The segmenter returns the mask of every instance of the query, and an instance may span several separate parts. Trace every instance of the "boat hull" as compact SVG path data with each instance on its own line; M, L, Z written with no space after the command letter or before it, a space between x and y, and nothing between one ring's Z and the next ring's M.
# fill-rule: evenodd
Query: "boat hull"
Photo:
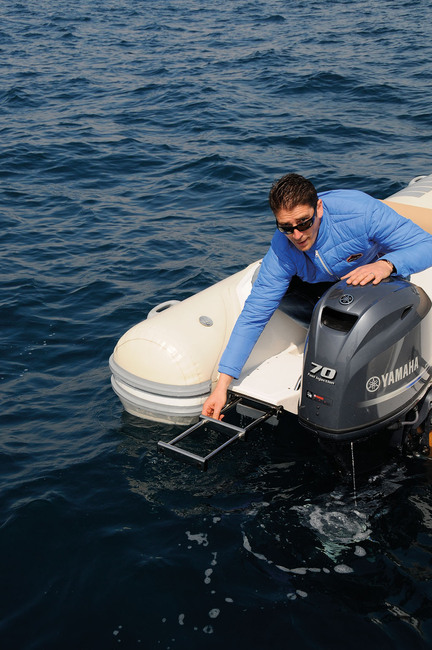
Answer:
M196 421L204 403L218 379L218 364L233 327L257 276L261 262L257 261L241 271L181 302L171 301L161 304L150 312L149 317L128 330L118 342L110 359L111 379L112 386L127 412L137 417L165 423L187 425ZM297 415L302 383L303 355L308 329L279 308L269 321L250 356L239 378L232 383L231 389L237 393L281 407L287 412ZM384 202L428 231L432 233L432 175L419 178ZM411 276L411 280L432 296L432 269Z

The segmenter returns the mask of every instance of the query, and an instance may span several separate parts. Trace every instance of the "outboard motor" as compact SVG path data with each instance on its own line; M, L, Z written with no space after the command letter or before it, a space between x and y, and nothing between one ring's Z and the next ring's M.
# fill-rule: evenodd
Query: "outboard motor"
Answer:
M327 291L314 309L305 352L301 400L299 407L299 420L302 425L316 433L320 440L335 443L363 440L383 430L392 432L391 438L397 447L407 446L409 439L415 439L417 447L424 449L429 440L432 399L432 318L431 301L422 289L404 280L390 278L376 285L352 286L341 280Z

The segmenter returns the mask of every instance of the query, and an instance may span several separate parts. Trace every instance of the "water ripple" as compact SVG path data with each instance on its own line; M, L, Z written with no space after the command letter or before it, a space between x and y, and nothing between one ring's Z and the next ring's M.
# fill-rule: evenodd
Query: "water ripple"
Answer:
M157 455L156 440L172 438L175 428L126 417L110 387L107 360L119 336L163 300L185 298L264 255L274 229L266 198L272 180L288 170L310 175L320 189L356 186L381 198L398 190L413 177L431 171L431 109L427 89L430 78L432 8L423 1L334 0L284 3L279 0L249 0L215 5L207 0L141 2L108 0L34 1L3 0L0 30L1 72L0 98L1 294L0 300L2 405L0 542L2 578L7 587L0 599L2 648L106 648L120 641L123 647L276 647L288 634L293 647L342 647L348 637L355 647L421 648L430 646L431 464L391 466L360 493L357 508L330 467L292 421L231 451L204 476ZM340 612L338 640L333 627L334 607Z

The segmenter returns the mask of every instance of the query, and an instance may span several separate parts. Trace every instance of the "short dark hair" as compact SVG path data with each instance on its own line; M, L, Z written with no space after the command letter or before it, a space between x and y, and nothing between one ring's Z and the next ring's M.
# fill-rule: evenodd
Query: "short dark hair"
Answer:
M313 184L309 180L298 174L290 173L275 181L272 186L269 195L269 200L270 206L274 214L277 215L281 208L290 210L299 205L309 205L315 208L317 204L318 200L317 192Z

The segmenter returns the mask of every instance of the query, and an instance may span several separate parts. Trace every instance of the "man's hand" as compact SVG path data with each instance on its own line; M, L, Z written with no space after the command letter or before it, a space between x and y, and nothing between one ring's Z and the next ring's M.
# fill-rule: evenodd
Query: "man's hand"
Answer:
M227 391L230 384L234 377L221 373L217 385L205 402L202 409L202 415L220 420L224 417L219 415L227 401Z
M383 260L379 260L373 263L358 267L342 277L341 279L346 279L348 284L364 286L369 283L376 285L380 283L384 279L390 276L392 272L392 268L389 262Z

